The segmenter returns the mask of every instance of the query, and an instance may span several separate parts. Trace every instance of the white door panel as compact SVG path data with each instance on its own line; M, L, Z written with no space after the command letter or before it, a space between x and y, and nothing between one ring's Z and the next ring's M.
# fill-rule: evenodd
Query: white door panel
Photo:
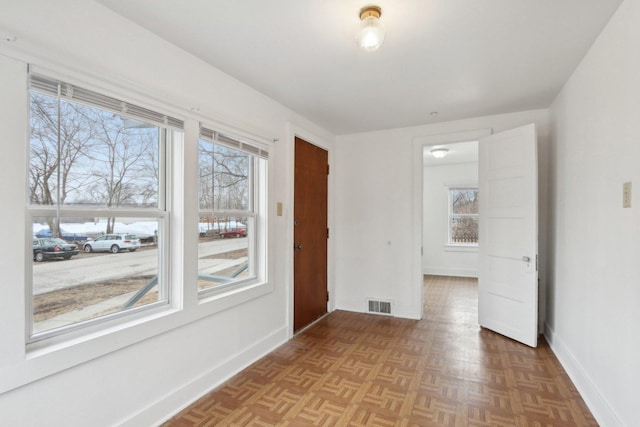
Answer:
M479 140L479 191L480 195L479 246L480 265L479 270L479 321L480 325L533 347L537 346L538 280L536 261L537 254L537 162L535 125L529 125L489 136Z
M497 179L491 180L490 192L487 194L488 200L488 204L494 209L512 209L517 208L523 205L523 199L522 201L524 183L522 178L513 178L511 179Z

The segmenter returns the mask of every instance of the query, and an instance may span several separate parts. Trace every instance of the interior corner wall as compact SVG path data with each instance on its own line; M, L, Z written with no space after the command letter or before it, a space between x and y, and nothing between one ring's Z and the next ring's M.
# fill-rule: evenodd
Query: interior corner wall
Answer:
M462 187L466 186L477 187L478 183L478 162L473 162L438 166L430 165L424 167L423 176L423 247L422 270L423 274L465 277L477 277L478 271L478 247L457 247L448 245L449 207L448 188L454 186Z
M336 221L332 234L335 247L335 264L336 308L359 312L367 311L366 297L393 301L396 316L414 318L414 305L422 303L416 297L417 278L423 276L419 245L413 245L416 236L422 237L422 215L415 215L415 209L421 210L420 200L414 200L414 142L417 138L486 129L497 132L532 123L536 124L538 135L539 170L540 280L541 301L544 301L545 272L547 173L547 141L548 111L543 109L420 126L338 136L336 140L335 171L334 213ZM544 302L542 302L540 320L544 320Z
M31 0L27 2L4 2L0 16L0 31L17 36L15 42L0 45L1 128L4 136L2 161L3 173L14 178L0 184L0 223L13 225L5 228L4 237L15 248L0 259L4 286L0 307L0 425L27 426L55 425L76 426L126 425L155 425L286 340L290 333L287 314L290 309L286 276L293 265L286 261L290 243L286 238L293 226L289 218L275 216L275 201L286 201L293 182L288 154L292 149L287 130L291 124L333 144L334 135L292 111L93 1L59 0ZM202 118L280 141L271 146L269 157L269 280L273 290L264 295L219 312L156 334L141 336L138 341L114 351L103 353L89 340L71 348L74 358L82 358L83 362L61 369L52 368L57 348L44 355L26 354L24 339L25 302L24 291L28 230L23 202L27 199L27 62L92 83L118 88L134 97L149 96L152 104L169 105L184 113L192 124ZM17 386L7 385L14 371L27 372L29 379ZM197 206L185 208L185 215L197 215ZM195 106L201 111L196 117L190 108Z
M554 351L577 386L600 424L605 426L638 425L637 386L640 382L640 341L637 334L640 317L640 191L633 193L631 208L623 208L623 183L640 184L640 31L640 1L625 0L568 81L550 109L551 132L550 159L550 218L548 310L546 333Z

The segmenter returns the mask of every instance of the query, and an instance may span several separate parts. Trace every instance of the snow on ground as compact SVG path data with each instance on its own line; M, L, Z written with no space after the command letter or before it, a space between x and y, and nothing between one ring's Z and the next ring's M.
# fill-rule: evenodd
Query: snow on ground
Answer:
M216 231L220 228L229 230L234 229L241 228L245 228L245 225L241 223L234 220L231 220L225 224L223 223L202 223L204 222L199 223L199 233L205 233L208 231Z
M128 233L135 234L141 238L151 237L157 233L158 225L157 221L134 221L132 222L116 222L114 228L114 233ZM96 222L74 223L61 223L61 231L65 234L72 234L93 237L103 234L107 227L106 220L101 220ZM229 221L226 225L215 223L199 223L199 233L205 233L208 231L217 231L219 225L224 229L246 228L244 224L234 221ZM33 234L34 236L42 231L48 232L49 228L48 224L33 223Z

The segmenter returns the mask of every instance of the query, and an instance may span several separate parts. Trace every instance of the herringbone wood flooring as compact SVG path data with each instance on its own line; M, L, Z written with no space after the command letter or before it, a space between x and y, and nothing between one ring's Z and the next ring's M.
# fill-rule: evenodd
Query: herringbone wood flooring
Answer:
M532 349L477 326L477 281L472 279L426 276L425 281L425 318L420 321L338 311L332 313L196 402L166 423L166 427L217 426L568 426L597 426L596 422L573 385L543 339L537 349Z

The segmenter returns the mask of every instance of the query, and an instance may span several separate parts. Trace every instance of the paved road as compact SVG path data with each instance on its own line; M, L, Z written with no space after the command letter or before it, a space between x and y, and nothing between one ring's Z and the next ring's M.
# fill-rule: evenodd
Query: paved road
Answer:
M152 274L157 274L158 252L156 248L143 249L132 253L124 252L117 254L106 253L86 255L82 253L68 261L63 260L38 263L34 262L33 275L33 294L40 294L72 286L125 277ZM215 269L214 262L208 259L202 261L203 257L235 250L245 248L247 244L247 238L225 239L199 243L200 249L199 271L202 271L204 266L212 271Z

